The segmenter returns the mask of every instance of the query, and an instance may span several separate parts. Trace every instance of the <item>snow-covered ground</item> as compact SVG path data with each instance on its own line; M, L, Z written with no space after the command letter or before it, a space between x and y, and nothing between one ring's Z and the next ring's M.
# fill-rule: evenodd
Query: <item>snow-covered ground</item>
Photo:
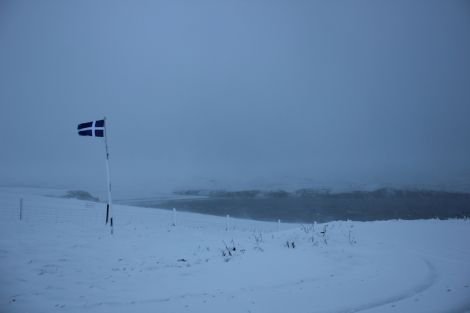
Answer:
M228 226L225 218L177 212L175 226L172 211L122 206L114 206L115 231L112 236L104 223L105 210L103 204L43 196L54 195L54 191L26 189L0 188L0 313L23 312L258 312L470 312L470 221L459 220L439 221L336 222L312 225L282 224L231 219ZM19 197L24 197L23 217L19 219Z

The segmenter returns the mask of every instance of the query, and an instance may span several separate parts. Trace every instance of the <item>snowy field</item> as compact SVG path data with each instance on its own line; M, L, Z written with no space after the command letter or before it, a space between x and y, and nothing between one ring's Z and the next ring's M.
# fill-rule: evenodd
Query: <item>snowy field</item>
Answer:
M365 222L337 222L311 225L283 224L229 219L210 216L177 212L174 226L172 211L124 206L114 206L115 231L113 236L104 224L105 214L104 204L50 197L55 191L28 189L0 188L0 313L73 312L215 312L267 312L271 313L304 312L470 312L470 220L448 220ZM25 198L21 222L19 216L19 197Z

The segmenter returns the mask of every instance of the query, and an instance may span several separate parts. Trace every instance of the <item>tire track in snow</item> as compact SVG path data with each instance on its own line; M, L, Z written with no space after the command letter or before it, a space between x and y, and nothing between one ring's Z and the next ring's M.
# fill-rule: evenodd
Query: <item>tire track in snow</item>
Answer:
M431 287L437 279L437 273L432 263L425 259L422 259L428 270L426 278L419 284L400 293L375 301L356 306L348 307L338 310L328 310L322 312L326 313L354 313L369 310L404 300L423 292ZM246 293L251 293L254 288L241 288L236 290L226 291L218 290L210 292L190 293L182 294L159 298L153 298L136 300L122 301L106 301L86 304L79 307L85 309L90 309L103 306L131 306L137 304L142 304L161 303L193 298L210 298L216 296L220 296L232 294L237 292ZM280 284L273 286L267 286L263 287L259 286L255 289L281 289L295 285L299 285L312 283L319 280L317 278L305 279L298 281Z
M131 306L137 304L163 303L173 301L178 301L183 299L200 298L210 298L238 293L250 293L254 291L265 290L282 289L294 286L310 284L321 280L322 276L317 276L268 286L252 286L229 290L215 290L197 293L189 293L179 294L158 298L152 298L122 301L107 301L91 303L79 306L84 309L90 309L103 306ZM325 313L353 313L370 310L376 308L404 300L415 296L430 288L437 281L437 272L434 266L429 260L422 258L422 261L425 265L427 269L427 274L424 280L415 286L393 295L357 306L352 306L341 309L336 309L321 311Z
M224 296L228 296L236 294L251 294L255 291L259 291L264 290L264 291L281 290L291 287L312 284L331 277L331 274L323 275L317 275L319 274L309 277L295 279L285 282L266 285L261 284L259 285L244 286L239 288L210 290L199 292L192 292L176 294L158 298L157 297L153 298L133 299L122 301L103 301L85 304L76 306L85 309L90 309L105 306L131 306L137 304L141 304L164 303L172 301L178 301L183 299L210 298ZM339 272L342 273L347 272L346 268Z
M306 283L311 283L320 280L317 278L310 279L304 279L292 282L271 286L245 287L240 288L232 290L216 290L198 293L187 293L158 298L151 298L135 300L121 301L103 301L76 306L85 309L90 309L103 306L120 306L127 305L129 306L137 304L142 304L161 303L190 298L199 298L208 297L212 298L218 296L228 295L236 293L250 293L254 290L267 289L272 289L283 288Z
M354 313L374 309L383 306L401 301L415 296L423 292L428 289L436 282L437 278L437 272L435 268L429 260L423 258L423 261L428 269L428 274L425 280L419 284L400 293L375 301L363 304L363 305L345 308L340 310L329 310L323 312L340 313Z

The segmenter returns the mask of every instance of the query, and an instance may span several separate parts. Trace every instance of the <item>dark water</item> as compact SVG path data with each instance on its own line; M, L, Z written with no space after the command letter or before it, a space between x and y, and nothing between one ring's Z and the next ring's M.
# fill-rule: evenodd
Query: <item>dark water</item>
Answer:
M400 219L426 219L437 218L442 219L470 217L470 194L429 191L410 191L382 189L370 192L329 193L305 190L290 193L283 191L268 192L252 191L229 192L223 191L193 191L184 194L198 196L205 195L205 198L201 198L157 201L157 200L133 202L134 205L169 209L174 208L178 210L222 216L229 215L234 217L276 221L280 219L286 222L300 222L309 223L314 221L321 222L336 220L348 220L362 221Z

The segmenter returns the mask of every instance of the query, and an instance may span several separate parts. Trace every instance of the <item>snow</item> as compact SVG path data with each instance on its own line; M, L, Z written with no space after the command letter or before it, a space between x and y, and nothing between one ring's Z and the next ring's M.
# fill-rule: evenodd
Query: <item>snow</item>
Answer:
M51 191L0 187L0 312L271 312L470 312L470 220L436 220L361 222L338 222L310 225L286 224L271 223L231 218L228 232L225 218L177 212L177 225L173 226L173 211L119 205L114 207L115 231L113 236L104 224L105 211L104 204L50 197ZM19 197L24 197L23 220L19 220Z

